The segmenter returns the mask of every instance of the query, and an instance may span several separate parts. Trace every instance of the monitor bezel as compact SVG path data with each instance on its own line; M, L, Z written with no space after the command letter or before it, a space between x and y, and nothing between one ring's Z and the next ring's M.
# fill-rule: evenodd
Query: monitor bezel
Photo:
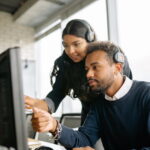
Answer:
M25 119L24 106L23 89L22 82L21 65L20 48L11 48L9 49L10 61L11 77L12 85L13 103L14 104L13 106L15 118L16 135L17 141L17 150L28 150L27 141L27 129Z

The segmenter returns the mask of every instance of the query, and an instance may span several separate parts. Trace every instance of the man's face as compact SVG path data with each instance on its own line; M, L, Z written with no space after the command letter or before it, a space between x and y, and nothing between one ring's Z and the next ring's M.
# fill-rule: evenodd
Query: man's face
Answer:
M86 74L88 81L88 83L92 91L97 91L106 92L107 89L113 84L114 80L115 64L111 64L108 59L107 53L103 51L96 51L94 52L93 52L87 56L85 64L85 69L87 70L87 74Z

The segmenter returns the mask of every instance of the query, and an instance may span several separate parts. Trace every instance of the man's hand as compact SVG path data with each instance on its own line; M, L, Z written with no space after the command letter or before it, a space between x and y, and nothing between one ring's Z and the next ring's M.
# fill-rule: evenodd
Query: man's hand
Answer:
M28 96L24 96L24 98L27 110L28 109L32 109L34 107L47 111L48 111L48 107L47 103L43 100L32 98Z
M94 150L94 149L88 146L86 147L74 148L71 150Z
M57 127L57 121L50 115L51 114L47 112L38 108L34 107L33 108L33 113L31 121L32 121L32 125L34 130L40 132L50 132L54 133Z

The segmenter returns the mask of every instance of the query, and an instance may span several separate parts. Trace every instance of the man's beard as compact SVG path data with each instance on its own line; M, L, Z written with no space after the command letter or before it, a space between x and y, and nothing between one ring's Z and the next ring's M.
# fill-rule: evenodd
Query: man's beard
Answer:
M105 94L106 90L111 86L114 80L114 78L110 78L106 83L103 81L97 81L99 80L95 81L98 83L97 87L93 88L89 86L90 90L91 93L95 95L104 94Z
M107 88L102 87L100 88L92 89L90 86L90 92L95 95L104 94Z

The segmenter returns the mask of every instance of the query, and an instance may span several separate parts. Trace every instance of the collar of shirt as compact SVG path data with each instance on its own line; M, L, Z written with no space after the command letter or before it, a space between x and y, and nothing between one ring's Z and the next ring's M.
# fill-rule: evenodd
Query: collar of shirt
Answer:
M127 94L131 87L133 83L133 80L129 79L127 76L123 76L125 77L125 80L122 86L113 97L111 97L105 94L105 99L109 101L113 101L117 100L121 98L125 95Z

